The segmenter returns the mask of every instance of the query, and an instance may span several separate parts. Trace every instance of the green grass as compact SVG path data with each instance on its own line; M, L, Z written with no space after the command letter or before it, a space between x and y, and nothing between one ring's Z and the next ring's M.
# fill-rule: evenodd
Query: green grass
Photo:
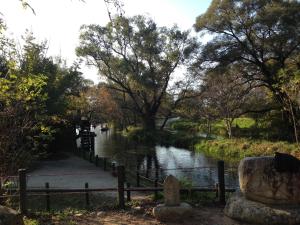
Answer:
M33 219L25 217L24 218L24 224L27 225L40 225L39 221L37 219Z
M238 118L234 119L233 124L234 127L237 127L245 129L246 128L250 128L254 126L255 124L255 120L251 118L244 117L242 118Z
M196 151L203 152L207 155L212 156L216 158L228 161L238 161L244 157L257 156L267 156L274 155L275 152L281 152L288 153L300 158L300 150L298 145L285 142L281 141L275 142L260 140L254 140L242 138L240 139L234 139L212 140L203 140L196 144L195 147Z

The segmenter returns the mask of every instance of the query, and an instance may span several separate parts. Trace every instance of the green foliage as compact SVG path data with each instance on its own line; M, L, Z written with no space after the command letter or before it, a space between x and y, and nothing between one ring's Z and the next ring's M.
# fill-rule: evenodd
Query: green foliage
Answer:
M94 25L85 25L81 27L80 41L80 45L76 50L78 55L85 57L96 66L97 66L101 74L115 91L123 95L123 99L122 106L139 117L145 130L155 130L155 117L159 110L164 99L167 98L167 89L172 78L175 70L180 65L184 65L189 58L194 54L197 48L197 44L195 39L190 37L188 31L181 31L175 26L171 28L160 27L151 19L140 15L129 18L121 16L113 18L106 26Z
M24 220L24 224L27 225L40 225L39 221L35 219L32 219L25 217L22 219Z
M71 111L69 102L70 96L75 98L85 87L85 81L82 77L77 65L68 68L61 60L56 61L46 55L47 46L46 43L38 43L30 32L26 36L22 54L17 57L12 53L6 55L2 51L0 71L0 162L0 174L14 173L21 167L26 167L30 166L31 162L39 158L44 157L49 150L49 146L55 141L56 135L59 130L72 123L76 111ZM9 44L6 47L13 49L15 45ZM72 135L68 138L73 140Z
M195 65L198 69L218 70L221 68L229 69L233 65L238 69L237 73L249 82L254 82L255 86L264 86L271 92L274 99L283 112L290 130L285 139L292 140L292 136L296 141L299 134L299 122L300 114L297 101L299 94L299 90L294 82L299 73L299 40L300 34L299 30L300 24L300 2L295 0L289 1L280 0L276 1L254 0L256 1L239 0L235 1L229 0L213 0L208 10L197 18L195 26L196 30L202 33L208 33L213 34L213 38L209 42L204 45L198 61ZM215 65L214 69L210 65Z
M224 160L239 161L245 157L256 156L267 156L274 155L274 153L278 151L295 155L295 156L300 157L300 151L299 147L295 144L291 144L287 142L273 142L261 140L241 139L225 139L221 140L202 140L194 146L197 151L203 152L208 155Z
M251 118L247 117L241 117L243 118L238 118L234 119L233 124L233 126L240 127L238 128L242 128L244 129L253 127L255 124L255 120Z
M189 132L187 131L193 132L198 131L200 123L195 122L187 120L179 120L172 122L170 125L171 129L176 130L185 131Z

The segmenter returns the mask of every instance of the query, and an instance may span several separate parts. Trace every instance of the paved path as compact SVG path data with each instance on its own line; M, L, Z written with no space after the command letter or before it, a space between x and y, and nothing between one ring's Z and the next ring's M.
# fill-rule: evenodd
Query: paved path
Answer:
M28 174L27 185L30 188L45 188L45 182L49 182L50 188L84 188L85 183L88 182L90 188L104 188L117 187L117 178L112 176L110 172L103 171L103 169L96 166L89 162L78 157L73 155L69 155L68 159L45 161L41 162L37 169L33 171Z

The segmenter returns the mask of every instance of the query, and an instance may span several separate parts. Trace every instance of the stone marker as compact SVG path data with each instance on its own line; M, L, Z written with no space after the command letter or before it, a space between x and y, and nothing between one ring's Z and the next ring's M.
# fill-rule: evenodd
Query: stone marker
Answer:
M246 198L242 193L236 193L228 200L224 210L225 215L237 220L246 222L258 225L258 224L265 225L300 225L300 207L292 207L284 205L275 205L277 206L262 203L250 200Z
M170 175L165 179L163 187L164 187L164 200L165 204L159 204L157 207L153 208L153 215L158 219L162 221L172 221L184 219L193 215L192 207L189 204L185 203L180 203L180 186L179 182L174 176Z
M249 157L241 160L238 171L240 187L241 191L234 194L227 202L224 212L229 217L243 221L255 224L282 225L291 225L300 224L300 172L295 165L283 167L281 162L278 163L274 157Z
M164 188L164 201L166 206L176 206L180 205L180 186L179 182L174 176L170 175L165 179L163 186Z
M278 172L275 168L274 161L274 157L249 157L244 159L240 162L239 169L239 180L241 192L244 194L247 199L269 204L288 204L300 204L300 172Z

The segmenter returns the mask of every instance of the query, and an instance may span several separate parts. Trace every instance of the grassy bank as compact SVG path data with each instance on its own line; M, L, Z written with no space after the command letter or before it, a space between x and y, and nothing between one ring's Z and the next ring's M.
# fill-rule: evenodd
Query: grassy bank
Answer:
M209 156L227 161L239 161L245 157L256 156L267 156L274 155L275 152L281 152L291 154L300 159L300 148L295 144L283 141L272 141L248 138L246 137L229 139L223 136L219 135L217 139L206 139L197 134L201 133L201 125L199 122L195 122L180 120L182 121L177 121L171 125L171 130L151 132L151 133L145 131L140 128L134 127L130 127L127 132L123 132L123 135L130 139L130 140L148 144L158 144L166 146L173 146L202 152ZM239 118L234 121L234 125L241 129L253 129L254 123L255 123L253 119L245 118ZM222 120L214 124L214 129L223 130L223 125Z
M263 156L274 155L275 152L279 152L288 153L300 158L300 151L299 147L295 144L284 142L279 141L275 142L260 140L253 140L242 138L238 139L234 139L212 140L202 140L198 142L195 146L195 150L199 152L203 152L207 155L224 160L237 161L245 157L256 156Z

